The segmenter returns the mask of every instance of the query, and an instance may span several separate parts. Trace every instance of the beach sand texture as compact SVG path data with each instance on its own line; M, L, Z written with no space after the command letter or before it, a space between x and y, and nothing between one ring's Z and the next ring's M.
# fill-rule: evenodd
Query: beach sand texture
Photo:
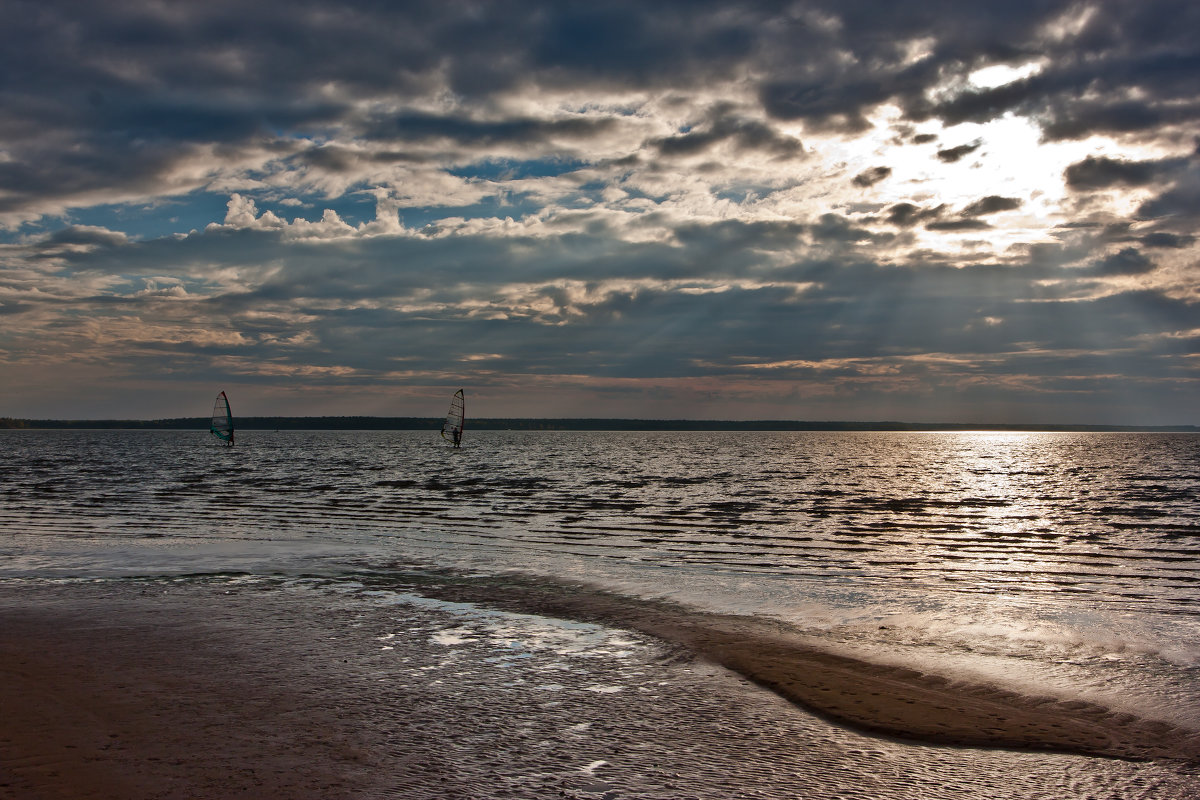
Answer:
M202 614L170 609L139 608L127 602L106 602L93 597L38 605L4 606L0 616L0 797L32 798L253 797L352 797L351 787L365 785L356 738L337 717L308 700L303 682L293 682L278 653L253 651L254 643L205 621Z
M954 745L1062 751L1075 754L1132 759L1167 759L1200 764L1200 734L1154 720L1145 720L1083 701L1058 701L1051 697L1028 697L991 686L966 683L901 667L863 661L824 651L771 620L741 616L692 613L671 604L634 599L597 591L546 591L543 584L513 580L502 588L489 583L474 590L470 581L429 588L432 593L458 600L498 604L529 612L597 621L627 627L678 645L735 672L828 719L864 730L925 742Z
M721 763L761 764L755 778L786 793L803 771L786 767L800 737L812 737L800 712L780 717L779 699L744 682L740 689L693 658L708 659L831 720L920 742L1026 749L1197 763L1197 735L1084 704L1040 700L818 652L769 622L703 615L592 591L551 591L519 580L502 587L460 581L430 584L421 593L457 602L483 602L515 611L589 620L642 632L669 644L644 646L640 663L592 657L582 668L511 660L492 673L454 657L478 635L438 633L446 647L432 647L418 610L341 609L316 614L280 589L137 583L0 586L0 798L275 798L549 796L600 797L623 788L639 797L742 796L746 775L725 776ZM605 737L633 725L633 739L621 745L641 767L605 782ZM654 747L670 753L699 749L712 768L662 765ZM1072 757L1030 753L1030 772L1063 770ZM872 753L864 752L862 774L830 777L869 792ZM1182 797L1185 791L1166 777L1159 796ZM527 755L531 764L514 763L513 752ZM707 791L688 791L689 779Z

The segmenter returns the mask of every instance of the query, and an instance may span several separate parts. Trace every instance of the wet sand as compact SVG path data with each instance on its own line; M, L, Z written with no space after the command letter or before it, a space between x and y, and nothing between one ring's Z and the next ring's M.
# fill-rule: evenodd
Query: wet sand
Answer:
M1143 719L1084 701L1025 696L996 687L950 680L943 676L846 657L822 650L774 621L727 615L697 614L669 603L639 600L581 587L555 586L515 578L500 587L490 580L474 585L467 581L428 587L431 594L470 602L485 602L539 614L600 621L655 636L723 666L829 720L868 732L922 742L962 746L1049 751L1134 760L1168 760L1200 765L1200 734L1159 721Z
M584 589L462 579L422 585L421 595L570 619L591 620L657 637L670 645L642 647L632 659L590 656L571 664L515 658L495 668L502 645L460 643L461 658L429 641L457 642L457 622L438 619L422 628L418 610L338 608L274 589L195 585L92 584L0 587L0 798L277 798L543 796L599 797L622 786L598 779L615 752L625 760L624 789L643 797L739 796L748 779L761 782L763 796L795 796L794 782L823 772L856 789L891 767L846 771L844 744L823 743L801 714L787 715L760 690L730 686L722 675L693 668L696 656L721 665L832 721L917 742L1014 748L1196 763L1197 735L1083 704L1038 700L822 653L768 622L704 615ZM1039 787L1077 762L1032 756L1020 763ZM940 784L937 758L958 765L953 754L914 750L929 770L926 797ZM987 767L991 780L1011 781L1005 757ZM855 759L893 758L883 743L879 755L861 751ZM1167 777L1156 797L1171 797L1176 778ZM706 789L689 794L681 788L688 778Z
M191 797L257 798L352 797L366 784L362 744L341 721L304 695L306 681L289 679L288 659L277 650L256 653L253 638L220 621L145 599L141 606L82 590L77 598L61 591L35 592L28 599L6 590L0 603L0 797L33 799Z

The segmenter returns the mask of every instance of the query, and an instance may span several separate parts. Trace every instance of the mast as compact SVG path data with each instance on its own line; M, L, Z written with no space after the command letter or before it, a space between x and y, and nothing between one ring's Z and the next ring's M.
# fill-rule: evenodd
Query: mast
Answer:
M233 420L227 396L223 390L215 398L210 427L210 433L226 446L234 446L234 429Z
M459 389L453 396L449 410L441 430L441 436L448 441L452 442L455 448L460 447L465 420L465 399L463 390Z

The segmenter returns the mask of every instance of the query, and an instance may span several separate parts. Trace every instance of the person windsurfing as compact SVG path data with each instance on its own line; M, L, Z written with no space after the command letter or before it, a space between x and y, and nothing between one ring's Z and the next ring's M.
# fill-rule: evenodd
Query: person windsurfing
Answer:
M461 389L454 393L451 403L450 408L442 427L441 436L445 439L452 442L454 448L460 448L465 421L465 402L464 393Z

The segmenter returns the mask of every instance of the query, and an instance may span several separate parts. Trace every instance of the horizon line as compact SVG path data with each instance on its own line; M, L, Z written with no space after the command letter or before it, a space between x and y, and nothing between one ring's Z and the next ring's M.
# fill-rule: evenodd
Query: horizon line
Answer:
M467 428L490 430L502 429L615 430L847 430L988 431L1139 432L1200 432L1200 425L1182 424L1141 425L1137 424L976 422L917 422L894 420L861 421L847 420L637 418L612 417L481 417L469 421ZM315 415L289 416L248 416L236 418L238 429L356 429L349 422L372 422L366 429L422 429L442 422L439 416ZM210 418L193 416L149 419L44 419L0 417L0 429L20 429L103 428L108 429L178 429L203 428Z

